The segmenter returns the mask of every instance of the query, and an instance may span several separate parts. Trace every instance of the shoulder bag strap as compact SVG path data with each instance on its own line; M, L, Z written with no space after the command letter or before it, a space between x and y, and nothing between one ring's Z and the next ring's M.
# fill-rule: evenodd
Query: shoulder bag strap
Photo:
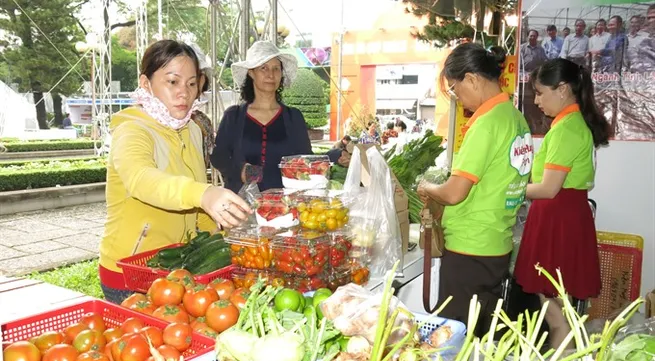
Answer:
M425 311L431 314L437 309L437 304L433 309L430 305L430 299L432 258L432 254L433 216L428 207L424 207L421 213L421 232L423 239L424 248L423 271L423 303Z

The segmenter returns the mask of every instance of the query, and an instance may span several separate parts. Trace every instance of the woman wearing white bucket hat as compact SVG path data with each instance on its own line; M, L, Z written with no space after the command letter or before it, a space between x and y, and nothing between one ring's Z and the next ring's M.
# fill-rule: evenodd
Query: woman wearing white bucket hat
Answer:
M212 165L220 171L225 179L226 187L237 193L244 183L258 182L260 190L282 187L281 175L278 165L283 156L312 153L307 127L304 118L298 109L289 107L282 103L281 92L284 86L290 85L297 72L297 59L289 54L283 54L273 43L266 41L258 41L253 44L247 53L245 61L232 64L231 68L235 84L240 87L242 104L227 109L220 124L211 158Z

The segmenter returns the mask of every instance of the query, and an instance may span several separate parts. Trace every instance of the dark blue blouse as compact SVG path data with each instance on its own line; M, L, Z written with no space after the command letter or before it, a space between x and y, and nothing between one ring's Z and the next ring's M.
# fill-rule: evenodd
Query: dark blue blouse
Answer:
M263 167L263 180L258 184L261 191L273 188L282 188L281 172L278 166L283 156L293 155L294 148L291 140L287 138L285 123L280 118L282 107L279 112L265 125L249 114L247 114L247 119L244 125L242 146L242 150L247 163Z

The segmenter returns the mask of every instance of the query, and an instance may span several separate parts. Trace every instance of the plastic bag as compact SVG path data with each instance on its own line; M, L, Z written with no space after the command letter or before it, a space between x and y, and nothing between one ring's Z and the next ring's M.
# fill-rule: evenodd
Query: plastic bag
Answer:
M245 200L252 209L256 209L257 199L261 193L256 182L252 182L250 183L245 183L238 192L238 196ZM254 212L249 215L247 220L243 223L250 224L256 224L257 222L256 217L256 213Z
M610 356L609 360L614 361L649 361L655 359L655 318L651 318L639 324L627 326L620 330L617 334L613 344L610 346Z
M372 277L382 276L393 267L394 263L402 257L400 228L394 202L395 194L395 187L390 170L383 156L376 147L371 147L365 152L369 164L370 182L368 189L364 193L359 192L361 179L361 155L359 149L355 148L344 186L344 190L357 199L350 210L350 224L355 233L355 238L367 238L363 236L370 236L371 240L372 254L370 269Z
M334 327L345 336L360 336L366 338L372 346L374 342L382 299L382 293L373 293L358 285L351 283L337 289L334 294L320 304L321 310L325 318L334 322ZM394 324L394 328L398 328L390 337L388 343L392 344L398 341L409 332L413 324L413 319L403 313L399 313ZM400 307L407 310L407 308L397 297L393 296L389 305L388 315L392 314L396 308Z
M512 230L513 234L512 241L513 239L513 248L511 256L510 265L510 274L513 274L514 269L520 246L525 224L527 220L527 217L530 204L527 200L518 210L516 218L516 222Z

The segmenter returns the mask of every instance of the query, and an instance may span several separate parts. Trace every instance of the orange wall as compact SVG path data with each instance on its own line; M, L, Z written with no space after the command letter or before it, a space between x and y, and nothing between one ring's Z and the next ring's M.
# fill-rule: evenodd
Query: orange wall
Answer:
M342 79L346 79L350 86L343 92L342 111L342 122L339 134L341 138L345 133L346 120L352 117L351 121L356 121L368 113L375 115L375 66L380 65L406 64L417 63L442 63L447 55L447 51L436 49L414 38L410 27L403 28L370 30L366 31L346 32L344 35ZM330 139L337 140L338 102L337 88L339 72L339 54L342 50L338 42L339 35L335 35L332 47L331 75L332 79L331 85L330 110ZM435 109L435 120L437 115L441 109Z

